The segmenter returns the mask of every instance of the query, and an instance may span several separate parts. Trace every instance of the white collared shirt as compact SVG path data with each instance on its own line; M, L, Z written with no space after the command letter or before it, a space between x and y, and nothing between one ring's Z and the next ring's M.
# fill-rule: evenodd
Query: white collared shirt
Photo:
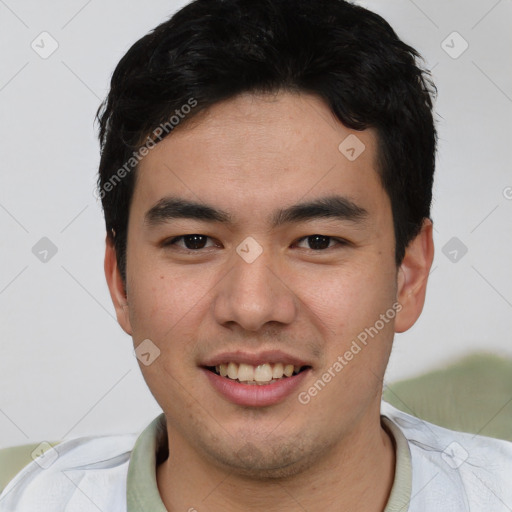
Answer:
M166 512L158 491L156 480L157 452L168 449L165 416L161 413L140 435L92 436L61 442L30 463L12 479L0 496L0 512L142 512ZM382 421L395 440L396 456L395 479L385 512L512 512L512 443L487 437L452 431L432 424L400 411L383 401L381 405Z

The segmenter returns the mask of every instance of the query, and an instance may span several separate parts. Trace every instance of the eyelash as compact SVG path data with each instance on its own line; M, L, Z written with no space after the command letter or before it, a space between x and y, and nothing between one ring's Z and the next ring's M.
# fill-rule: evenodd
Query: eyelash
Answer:
M316 236L329 239L329 241L333 241L337 242L337 245L341 247L350 245L350 242L344 239L315 233L315 234L310 235L299 238L294 244L299 243L303 241ZM190 234L178 236L170 239L166 240L161 244L163 248L174 246L178 247L176 244L178 241L183 240L187 237L194 236L205 237L211 240L212 238L208 236L196 233ZM196 253L196 254L201 252L209 248L194 249L190 249L179 247L180 250L188 254ZM336 248L336 246L328 247L324 249L306 249L315 253L319 253L329 251L327 250Z

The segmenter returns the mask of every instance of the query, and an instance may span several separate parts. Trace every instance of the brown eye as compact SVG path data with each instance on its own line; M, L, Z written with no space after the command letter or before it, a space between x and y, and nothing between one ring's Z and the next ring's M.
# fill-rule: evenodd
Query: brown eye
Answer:
M172 246L177 246L182 248L186 250L197 251L204 248L209 237L205 235L197 234L191 234L175 237L168 241L164 242L163 247ZM177 244L182 240L183 245Z
M307 241L308 247L307 248L315 251L319 251L331 248L330 243L334 241L338 243L338 245L344 245L347 243L341 239L319 234L315 234L303 238L299 240L299 243L303 241Z

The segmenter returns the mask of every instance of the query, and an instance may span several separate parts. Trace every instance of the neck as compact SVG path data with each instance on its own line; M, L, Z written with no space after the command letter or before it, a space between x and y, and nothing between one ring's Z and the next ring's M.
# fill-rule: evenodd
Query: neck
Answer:
M394 479L395 461L394 443L381 424L379 414L372 411L372 415L366 415L350 433L324 453L312 466L291 476L280 478L255 479L241 476L233 469L228 469L209 463L208 458L197 452L197 447L192 446L167 424L169 443L172 453L157 469L157 481L162 500L168 511L193 510L201 511L207 508L211 512L254 512L262 510L276 512L285 509L294 511L327 512L343 510L371 512L382 512L387 503Z

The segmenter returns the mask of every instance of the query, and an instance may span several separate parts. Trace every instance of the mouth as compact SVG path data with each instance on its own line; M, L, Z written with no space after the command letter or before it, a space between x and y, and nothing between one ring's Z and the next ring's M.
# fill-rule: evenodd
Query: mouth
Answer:
M268 385L288 379L312 368L308 365L299 365L279 363L266 363L254 365L243 363L238 363L230 361L214 366L204 366L205 369L219 376L241 384L261 386Z
M261 350L258 354L239 350L220 353L202 361L199 366L206 380L216 393L226 400L240 406L261 407L276 405L292 396L312 375L313 367L308 360L302 359L298 356L278 350Z

